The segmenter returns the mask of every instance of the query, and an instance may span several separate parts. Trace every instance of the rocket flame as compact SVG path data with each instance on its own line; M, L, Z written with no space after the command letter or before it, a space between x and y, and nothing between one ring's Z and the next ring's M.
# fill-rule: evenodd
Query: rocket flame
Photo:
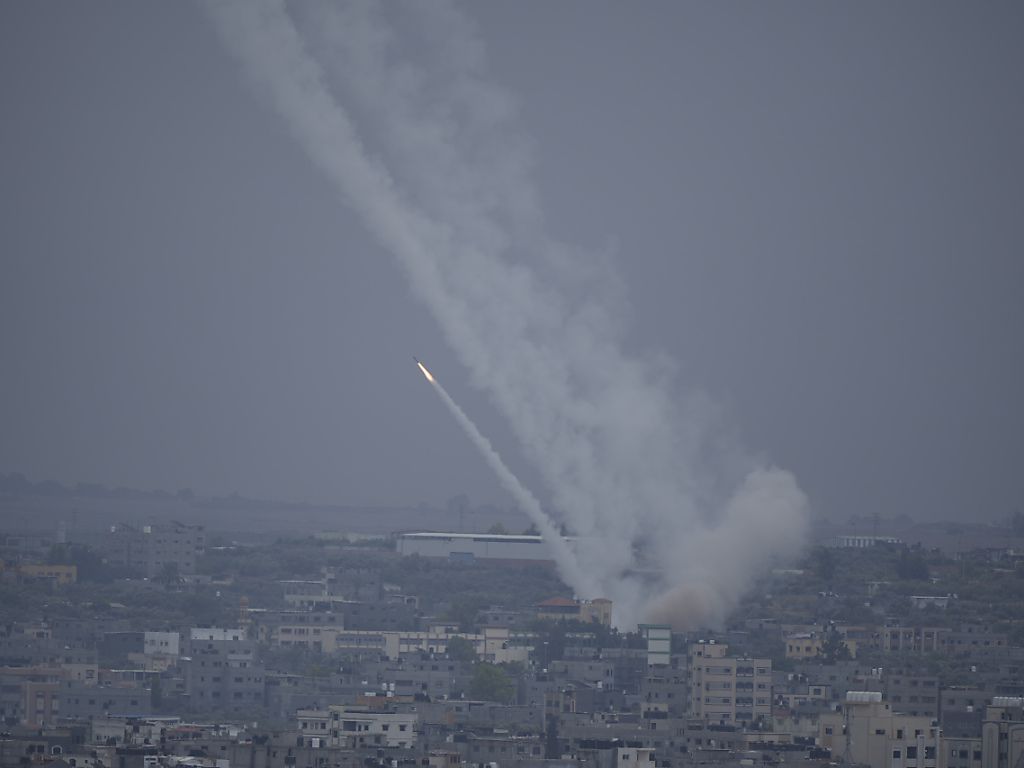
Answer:
M434 383L434 378L432 375L421 362L417 361L417 364L429 382Z

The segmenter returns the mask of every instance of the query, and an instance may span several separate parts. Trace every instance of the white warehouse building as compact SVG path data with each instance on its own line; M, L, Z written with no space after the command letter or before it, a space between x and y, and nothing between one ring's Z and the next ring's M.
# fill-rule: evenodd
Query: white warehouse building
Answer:
M470 562L478 559L512 561L552 561L552 556L541 536L430 532L403 533L397 536L397 551L404 556L413 555L448 559L453 561Z

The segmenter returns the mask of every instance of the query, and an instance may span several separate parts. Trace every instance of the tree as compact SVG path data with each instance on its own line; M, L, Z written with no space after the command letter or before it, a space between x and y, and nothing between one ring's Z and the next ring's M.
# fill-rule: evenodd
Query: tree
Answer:
M475 665L469 688L471 696L476 699L499 702L505 704L511 703L514 697L515 689L511 679L505 671L498 666L489 663L481 662Z
M902 580L927 580L929 577L929 570L926 562L920 552L912 551L905 547L901 551L899 560L897 564L897 576Z
M535 536L541 535L536 523L532 523L528 528L524 530L522 535Z
M555 714L548 713L546 718L545 749L545 759L556 760L561 758L561 750L558 731L558 718Z
M493 535L509 535L507 530L500 522L493 525L488 529L487 533Z
M826 585L831 586L836 570L836 565L834 555L830 549L823 547L818 547L813 554L814 569L817 575Z
M478 657L473 643L465 638L456 636L449 639L447 646L447 654L450 659L457 661L476 661Z
M179 566L177 562L172 561L164 563L157 575L156 580L168 587L174 586L180 583L181 580L179 572Z
M848 647L838 630L833 626L829 626L825 634L823 642L819 653L823 660L828 663L832 663L836 661L845 660L852 658Z

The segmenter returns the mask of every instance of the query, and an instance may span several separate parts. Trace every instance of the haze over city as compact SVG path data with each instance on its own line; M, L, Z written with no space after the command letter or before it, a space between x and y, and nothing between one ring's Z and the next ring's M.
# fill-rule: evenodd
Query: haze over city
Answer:
M36 1L0 5L0 768L1021 768L1024 764L1024 407L1024 263L1024 7L1019 3L464 2L456 0L218 0L64 3Z
M582 292L600 292L607 323L626 359L645 362L675 403L695 403L712 431L760 463L792 472L815 514L1001 520L1019 508L1022 417L1022 192L1021 13L1015 5L738 6L657 4L645 7L491 3L466 6L423 27L405 6L382 12L381 28L400 42L400 61L432 82L464 57L502 103L500 132L458 159L471 173L522 173L545 236L568 247L587 274L568 278ZM0 12L3 282L0 468L34 478L349 504L441 504L456 493L507 507L513 502L410 364L410 354L425 359L544 506L557 507L554 492L479 374L465 364L389 252L306 153L259 87L253 87L200 4L64 5L11 3ZM335 76L338 99L353 112L371 158L384 151L373 110ZM536 243L511 242L503 259L537 268ZM296 25L308 34L318 10L297 8Z

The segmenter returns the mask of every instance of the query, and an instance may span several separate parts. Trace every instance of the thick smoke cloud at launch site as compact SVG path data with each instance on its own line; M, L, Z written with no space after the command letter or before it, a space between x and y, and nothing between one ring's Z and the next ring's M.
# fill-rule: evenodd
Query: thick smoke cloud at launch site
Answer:
M452 6L436 3L380 6L375 4L285 6L272 0L210 4L215 23L259 93L264 95L308 154L384 248L398 259L418 300L430 309L442 333L472 377L507 421L523 454L537 470L552 501L551 514L575 536L578 568L561 556L562 575L584 598L607 596L616 602L618 623L664 620L680 628L721 620L760 571L799 548L807 511L805 498L792 474L748 455L715 427L714 411L699 398L678 396L673 364L627 350L622 332L623 314L610 259L554 241L549 235L538 190L532 181L529 138L517 125L513 98L488 81L483 47L471 24ZM384 13L415 15L398 29Z

